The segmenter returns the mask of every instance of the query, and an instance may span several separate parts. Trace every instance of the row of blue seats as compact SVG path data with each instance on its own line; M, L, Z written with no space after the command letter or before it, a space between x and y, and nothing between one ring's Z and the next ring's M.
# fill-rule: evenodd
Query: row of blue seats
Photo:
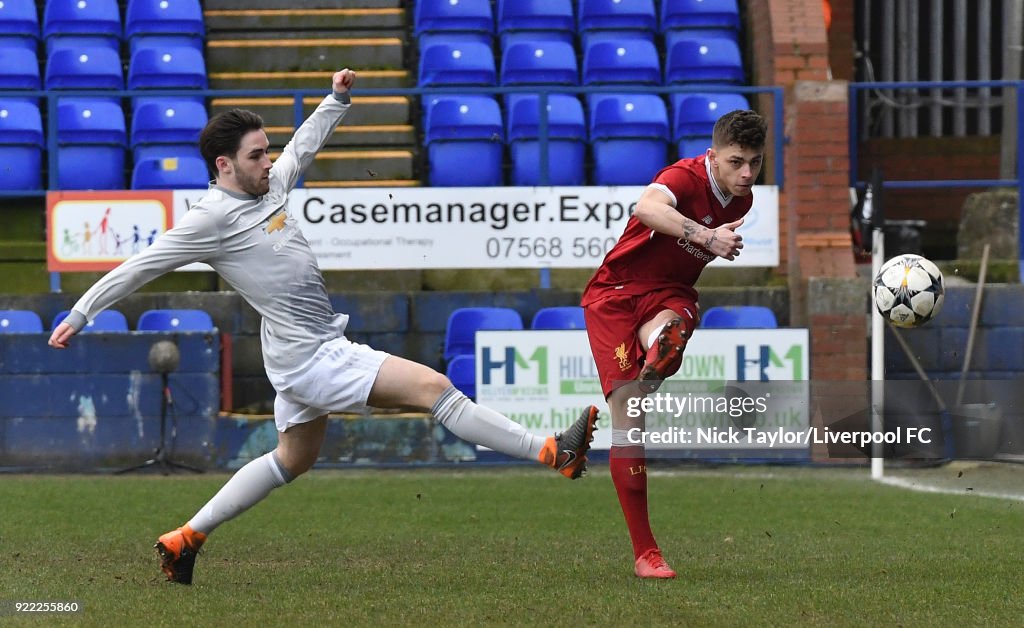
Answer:
M144 311L137 320L136 331L209 331L215 329L212 319L208 313L202 310L190 309L158 309ZM40 333L44 331L42 319L36 312L29 310L0 310L0 333ZM129 332L128 322L124 314L116 310L104 310L85 326L81 332ZM66 310L61 312L53 319L51 329L55 329L71 312Z
M199 0L127 0L123 23L118 0L46 0L42 16L42 38L62 35L94 35L118 38L157 34L186 34L202 36L205 32L204 18ZM37 3L33 0L3 0L0 4L0 37L19 37L35 39L40 38L40 23Z
M660 10L653 0L576 0L574 11L573 0L497 0L496 11L492 11L492 0L416 0L414 15L415 34L443 31L474 31L488 33L501 33L529 30L561 31L566 32L615 29L658 31L664 32L681 28L697 28L737 30L741 27L737 0L660 0Z
M64 97L58 102L56 119L57 153L56 189L125 189L126 147L130 147L133 160L131 188L139 189L206 188L210 176L195 144L207 120L205 105L190 100L158 99L137 102L132 114L131 135L127 134L124 113L118 100ZM42 187L42 159L45 137L40 111L35 103L15 100L0 100L0 159L6 166L0 170L0 190L34 190Z
M443 356L446 361L450 361L461 355L475 355L475 333L482 330L515 331L524 329L523 319L516 309L502 307L467 307L454 310L449 316L446 326ZM777 320L772 310L764 306L715 306L702 313L700 324L702 328L777 328ZM532 317L530 330L569 330L586 328L583 308L579 306L543 307Z
M652 42L632 37L590 40L584 47L581 68L574 47L564 42L549 40L520 41L505 48L500 55L500 73L494 52L488 44L472 41L424 44L419 60L418 81L420 86L477 85L532 85L539 84L572 85L628 84L653 85L691 84L695 82L737 84L745 82L745 72L739 47L734 41L719 37L694 37L682 32L667 48L663 67L660 53Z
M126 82L120 53L115 50L98 46L76 46L54 48L47 57L45 77L40 76L38 58L34 52L20 47L0 48L0 90L78 89L125 90ZM131 54L127 74L127 89L206 89L208 85L205 61L201 50L189 46L167 45L152 42L142 44Z
M121 56L123 42L119 38L91 35L66 35L46 38L42 60L48 61L56 51L67 49L77 50L81 49L102 48ZM179 35L138 35L127 40L127 59L131 57L139 48L151 48L182 47L193 48L202 55L203 49L203 39L197 36ZM34 54L39 53L39 43L33 39L0 36L0 49L19 48Z
M475 398L475 333L482 330L515 331L524 329L522 318L515 309L500 307L459 308L452 312L447 322L443 355L447 365L446 374L455 386L470 398ZM777 320L772 309L762 306L717 306L709 309L701 315L701 328L778 328ZM565 330L586 328L583 311L580 306L547 307L538 311L532 319L530 330Z
M515 309L501 307L468 307L455 309L449 316L446 325L443 356L446 362L460 355L472 355L475 351L475 333L480 330L524 330L523 319ZM532 318L530 329L537 330L570 329L584 329L585 325L582 306L561 306L540 309Z
M547 103L548 185L585 185L586 142L590 144L595 185L638 185L647 183L668 160L670 142L676 144L679 158L702 155L711 144L711 135L716 119L730 111L749 108L745 96L729 93L681 93L670 96L674 115L671 127L664 99L654 94L594 94L586 97L589 116L585 117L582 102L571 94L549 94ZM512 185L540 185L540 107L537 95L519 94L507 96L507 125L503 125L501 109L497 100L487 95L436 96L425 103L425 141L430 171L431 186L486 186L503 184L504 142L509 144ZM474 163L471 173L465 170L464 163Z

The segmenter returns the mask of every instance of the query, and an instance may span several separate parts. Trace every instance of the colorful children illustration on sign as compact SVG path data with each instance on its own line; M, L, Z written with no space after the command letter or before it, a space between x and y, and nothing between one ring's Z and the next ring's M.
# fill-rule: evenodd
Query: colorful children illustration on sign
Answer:
M115 192L94 193L66 193L54 194L49 203L50 263L51 270L104 270L112 267L152 245L158 236L171 226L172 194L165 199L162 193Z

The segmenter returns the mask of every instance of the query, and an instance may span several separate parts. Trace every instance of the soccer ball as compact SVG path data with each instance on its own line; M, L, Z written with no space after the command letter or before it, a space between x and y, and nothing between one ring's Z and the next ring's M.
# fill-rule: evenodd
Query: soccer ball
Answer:
M894 257L883 264L873 283L873 292L875 305L883 317L896 326L907 328L919 326L934 318L942 308L944 296L944 281L942 273L934 263L920 255L905 254Z

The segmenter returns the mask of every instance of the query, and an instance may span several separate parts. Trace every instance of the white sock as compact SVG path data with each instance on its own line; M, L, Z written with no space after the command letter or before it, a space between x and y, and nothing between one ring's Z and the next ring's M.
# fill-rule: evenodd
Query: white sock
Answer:
M630 441L628 429L624 429L612 428L611 442L612 446L622 447L636 445L637 443ZM638 438L637 433L634 431L634 439Z
M188 523L193 530L208 535L219 525L237 516L266 497L273 489L284 485L294 479L277 458L276 452L272 451L248 463L236 472L226 484L200 510Z
M460 438L515 457L531 460L537 460L545 440L528 432L519 424L499 413L488 408L478 405L452 386L443 393L435 403L431 411L438 421Z

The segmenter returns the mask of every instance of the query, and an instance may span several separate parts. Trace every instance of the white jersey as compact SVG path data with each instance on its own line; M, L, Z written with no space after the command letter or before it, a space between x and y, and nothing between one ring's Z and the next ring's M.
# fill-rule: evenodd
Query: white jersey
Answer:
M261 315L261 339L266 370L270 375L287 375L306 362L324 342L343 336L349 316L333 312L318 263L296 220L287 214L287 195L350 108L348 93L327 96L294 135L270 170L268 194L260 197L239 194L211 185L206 195L194 205L176 225L156 239L151 246L130 258L97 282L79 300L66 320L77 332L97 314L159 276L190 263L203 262L209 265Z

